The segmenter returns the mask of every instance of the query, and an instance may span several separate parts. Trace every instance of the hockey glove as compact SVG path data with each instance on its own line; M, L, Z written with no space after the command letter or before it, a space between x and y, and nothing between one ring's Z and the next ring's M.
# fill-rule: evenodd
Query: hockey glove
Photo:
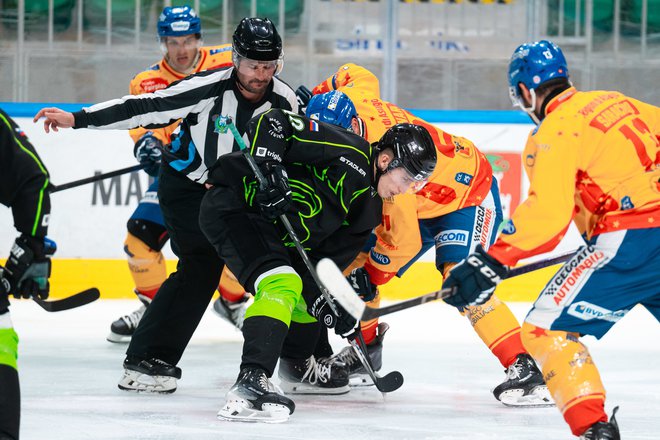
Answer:
M288 182L288 177L285 168L280 164L276 162L266 162L260 166L267 183L265 188L260 188L255 195L255 199L260 208L262 215L269 220L274 220L287 211L292 202L292 194Z
M2 315L8 311L9 303L8 297L9 293L10 286L8 281L4 279L4 269L0 264L0 315Z
M12 248L2 276L4 282L8 286L7 290L16 298L26 298L34 297L42 299L48 298L49 292L49 284L48 280L51 270L50 256L56 251L56 243L48 239L40 239L23 234L17 238Z
M299 114L305 115L306 108L312 96L312 92L306 87L302 85L297 88L295 92L297 101L299 106Z
M323 295L319 295L309 308L309 313L328 328L334 328L336 334L345 337L351 335L357 325L357 320L342 308L340 304L335 301L331 300L339 313L335 314Z
M470 254L467 258L452 268L443 284L443 288L454 287L456 291L444 301L458 308L483 304L491 297L496 287L508 274L508 268L503 265L488 254L479 244L474 253Z
M377 286L372 283L371 282L369 274L365 268L361 267L353 270L346 278L360 298L365 302L369 302L375 298L377 291Z
M161 141L153 135L153 132L149 131L139 138L134 147L134 155L140 164L147 165L144 169L146 173L153 177L157 176L161 160L163 145Z

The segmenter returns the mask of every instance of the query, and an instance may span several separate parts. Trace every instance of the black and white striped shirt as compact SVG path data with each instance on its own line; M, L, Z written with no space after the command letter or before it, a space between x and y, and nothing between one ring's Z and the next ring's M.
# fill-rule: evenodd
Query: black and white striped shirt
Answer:
M214 70L197 73L153 93L126 96L122 98L106 101L74 113L75 121L74 128L117 129L129 129L137 127L154 128L167 126L182 118L178 129L172 134L173 140L164 158L173 168L185 174L194 182L205 183L209 169L220 156L239 149L231 132L221 133L215 122L219 116L231 116L239 132L244 135L246 124L253 117L271 108L280 108L297 112L298 106L294 91L282 80L274 77L262 101L254 103L247 101L239 91L234 67L224 70Z

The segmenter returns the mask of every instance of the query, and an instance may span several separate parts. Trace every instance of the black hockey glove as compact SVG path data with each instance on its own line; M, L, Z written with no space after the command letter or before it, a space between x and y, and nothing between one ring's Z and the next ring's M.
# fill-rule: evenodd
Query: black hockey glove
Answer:
M295 92L297 101L299 106L299 114L305 115L306 108L312 96L312 92L306 87L302 85L297 88Z
M8 281L4 279L3 275L4 273L4 269L0 264L0 315L2 315L8 311L9 303L8 297L9 293L10 286Z
M377 286L371 283L369 274L365 268L361 267L353 270L346 278L355 291L362 300L366 302L373 300L377 293Z
M137 140L134 146L134 155L140 164L147 165L144 169L146 173L153 177L157 176L160 165L162 153L163 145L161 141L153 135L153 132L149 131Z
M443 284L443 288L454 287L456 290L454 294L444 301L449 304L459 308L467 306L480 305L487 301L492 295L496 286L508 275L508 268L487 254L481 245L477 245L474 253L470 254L467 258L452 268Z
M25 298L36 297L42 299L48 298L49 292L49 284L48 280L51 270L50 256L56 251L56 243L48 239L40 239L23 234L17 238L12 248L2 275L2 282L6 283L7 291L17 298Z
M260 188L255 195L255 199L261 210L262 215L269 220L274 220L287 211L292 202L292 194L288 182L288 177L285 168L280 164L276 162L266 162L260 166L268 185L264 188Z
M308 312L328 328L334 328L335 333L343 337L346 337L352 334L358 323L356 319L343 309L339 303L331 300L336 308L338 313L334 313L323 295L319 295L313 303L308 308Z

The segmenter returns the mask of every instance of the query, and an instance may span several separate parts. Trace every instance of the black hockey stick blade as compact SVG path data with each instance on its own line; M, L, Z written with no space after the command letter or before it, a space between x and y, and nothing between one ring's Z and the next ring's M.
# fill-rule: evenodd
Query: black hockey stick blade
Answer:
M383 394L395 391L403 385L404 379L402 374L398 371L393 371L382 377L375 373L367 356L365 353L367 353L366 346L360 329L358 328L355 333L348 338L349 341L360 361L377 388Z
M42 300L37 298L32 298L36 303L45 310L49 312L57 312L76 308L93 302L100 297L100 291L96 288L90 288L65 298L57 300L49 301Z

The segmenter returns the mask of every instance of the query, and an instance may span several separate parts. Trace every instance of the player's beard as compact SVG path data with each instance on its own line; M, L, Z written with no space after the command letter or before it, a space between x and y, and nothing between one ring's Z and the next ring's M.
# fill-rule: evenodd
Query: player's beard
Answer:
M264 94L270 82L270 81L251 80L246 83L238 79L238 83L239 87L240 87L248 92L255 94Z

